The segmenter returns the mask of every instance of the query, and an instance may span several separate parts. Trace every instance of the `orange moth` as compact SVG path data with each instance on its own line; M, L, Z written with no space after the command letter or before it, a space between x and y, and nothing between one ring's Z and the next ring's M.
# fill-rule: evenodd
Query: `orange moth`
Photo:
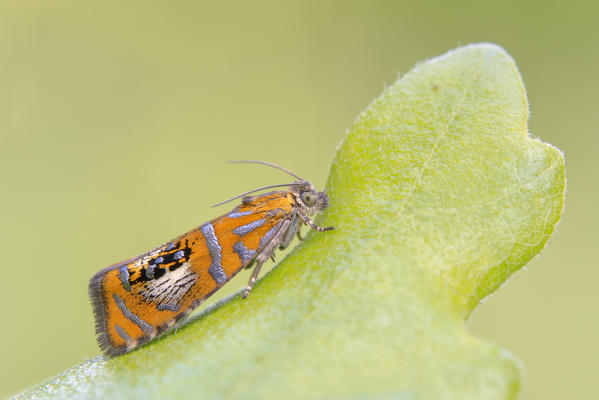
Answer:
M276 249L287 247L299 231L301 225L305 224L318 231L330 230L334 227L320 228L309 217L327 208L328 198L325 192L317 192L309 182L279 166L262 161L246 160L237 163L256 163L274 167L290 174L299 180L289 184L269 186L242 194L217 205L242 197L241 203L230 212L206 223L146 253L110 266L100 271L90 280L89 293L94 312L97 338L100 347L106 355L114 356L128 352L166 331L221 287L242 269L256 266L242 297L248 296L265 261L272 257ZM252 193L276 187L287 187L286 191L275 191L254 196L246 196Z

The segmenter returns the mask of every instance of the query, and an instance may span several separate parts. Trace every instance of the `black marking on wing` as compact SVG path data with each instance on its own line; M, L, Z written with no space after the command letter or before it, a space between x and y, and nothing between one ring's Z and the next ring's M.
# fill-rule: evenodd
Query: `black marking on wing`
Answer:
M130 285L142 284L146 282L153 281L161 278L167 272L176 270L189 260L192 251L187 238L184 243L182 241L176 242L169 242L162 246L159 252L154 254L149 260L145 261L143 256L140 258L145 265L141 270L139 275L134 279L129 280ZM153 274L149 271L152 266ZM133 271L129 271L131 276Z

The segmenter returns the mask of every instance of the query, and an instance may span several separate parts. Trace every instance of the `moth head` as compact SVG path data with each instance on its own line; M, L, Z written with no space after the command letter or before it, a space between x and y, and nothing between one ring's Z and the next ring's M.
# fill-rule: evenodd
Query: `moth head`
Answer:
M290 190L294 195L296 202L304 211L308 215L312 215L323 211L328 205L328 197L325 192L317 192L309 182L305 181L301 181L291 187Z

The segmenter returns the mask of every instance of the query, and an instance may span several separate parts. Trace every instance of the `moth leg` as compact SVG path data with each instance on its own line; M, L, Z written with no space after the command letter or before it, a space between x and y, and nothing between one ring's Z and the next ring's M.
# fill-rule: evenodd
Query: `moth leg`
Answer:
M301 212L299 214L303 221L307 224L313 229L320 232L331 230L333 230L335 227L332 226L323 228L317 225L305 215Z
M289 226L286 231L281 240L279 244L279 248L282 249L286 248L291 242L294 238L295 234L298 230L300 225L300 219L298 215L294 214L291 218Z
M248 285L243 294L242 297L244 299L248 296L254 285L256 281L260 271L261 267L264 264L259 262L256 266L252 275L248 283Z
M266 245L258 255L257 255L255 260L257 264L249 281L247 287L244 292L242 296L244 299L248 296L254 285L256 281L262 266L271 256L273 256L274 252L281 242L286 233L289 228L291 221L289 220L285 220L269 242Z
M303 242L304 240L304 236L303 238L300 231L299 228L297 232L296 235L297 233L297 238L301 241Z

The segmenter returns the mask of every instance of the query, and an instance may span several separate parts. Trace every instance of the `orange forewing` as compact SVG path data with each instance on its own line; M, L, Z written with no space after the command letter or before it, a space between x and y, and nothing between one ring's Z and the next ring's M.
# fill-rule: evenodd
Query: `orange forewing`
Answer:
M262 240L276 230L277 224L288 216L293 206L293 199L289 197L288 192L273 192L247 199L231 212L207 223L147 253L111 266L101 271L92 278L89 288L96 320L96 330L101 348L109 355L121 354L151 339L173 325L178 320L186 315L243 268L252 262L254 256L263 245Z

